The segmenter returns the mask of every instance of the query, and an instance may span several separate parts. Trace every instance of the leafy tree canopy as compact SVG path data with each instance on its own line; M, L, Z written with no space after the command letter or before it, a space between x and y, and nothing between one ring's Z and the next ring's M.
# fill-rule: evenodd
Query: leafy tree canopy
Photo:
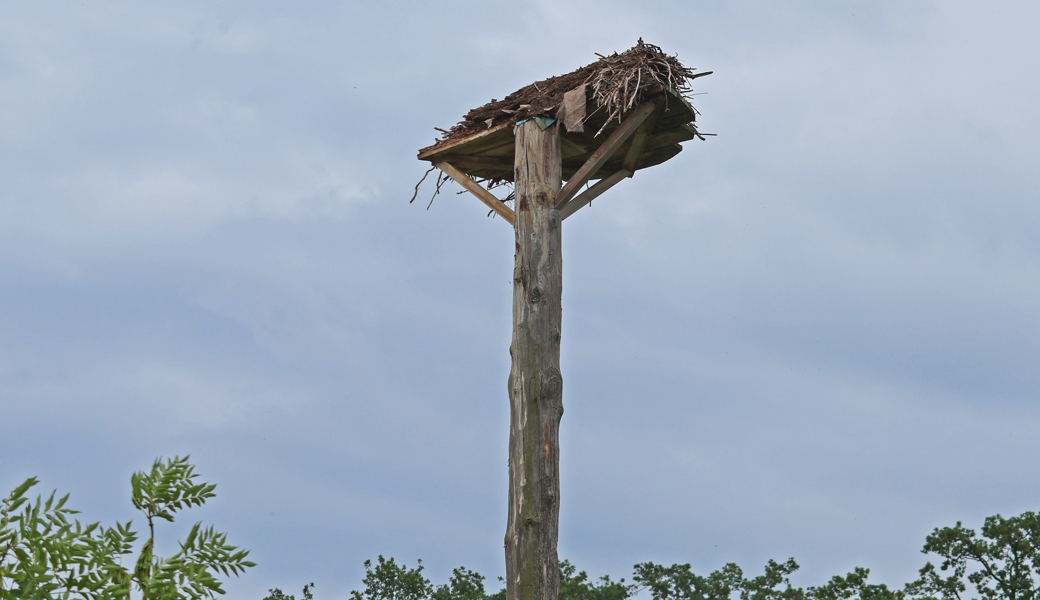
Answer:
M132 590L139 591L143 600L177 600L215 597L225 594L217 575L238 575L255 564L245 559L249 552L228 544L226 534L196 522L173 556L165 558L155 554L155 518L173 522L175 513L192 506L200 506L214 496L215 484L200 483L187 456L167 460L157 459L149 471L136 473L131 476L132 502L144 515L149 525L148 537L140 546L136 560L122 560L132 554L138 535L129 522L107 528L95 523L83 525L73 516L79 513L66 506L68 495L56 500L53 492L45 502L39 495L33 503L26 494L39 481L31 477L14 489L0 504L0 600L28 599L45 600L73 598L106 600L129 599Z
M664 565L648 562L635 565L631 583L604 576L594 580L566 560L559 563L560 575L559 600L628 600L646 591L652 600L1040 600L1040 514L1028 512L1007 519L998 515L986 519L979 534L958 522L954 527L937 528L927 537L922 553L937 555L941 559L938 568L930 561L921 569L919 578L900 589L890 589L884 584L868 583L869 569L858 567L843 576L835 576L822 585L801 588L791 585L790 576L800 568L792 557L783 562L768 561L761 575L748 577L740 567L731 563L706 575L697 575L689 564ZM463 567L455 569L448 584L434 587L423 575L421 560L413 570L381 556L374 567L371 561L365 561L364 591L352 591L352 600L505 600L504 589L490 595L484 588L484 576ZM272 597L264 600L296 600L291 597Z
M294 595L285 595L278 587L273 589L269 589L269 595L262 600L296 600ZM313 595L312 591L314 584L313 582L303 586L301 600L313 600Z
M1040 587L1040 516L1033 512L1026 512L1018 516L1004 518L1000 514L986 518L979 535L959 522L953 527L937 528L927 538L922 552L938 554L942 559L938 569L929 561L921 570L919 579L907 585L907 594L923 600L963 600L968 597L986 600L1037 600Z

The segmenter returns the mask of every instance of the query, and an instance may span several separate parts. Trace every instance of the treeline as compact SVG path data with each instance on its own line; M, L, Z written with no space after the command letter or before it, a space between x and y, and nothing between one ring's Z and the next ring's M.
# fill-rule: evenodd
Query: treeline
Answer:
M149 470L136 472L130 477L131 501L148 526L139 532L128 522L106 527L96 523L80 523L64 497L37 495L34 502L28 493L39 481L31 477L0 500L0 600L127 600L131 597L153 600L213 599L225 594L222 579L255 567L246 550L228 543L227 534L196 522L171 557L155 553L157 526L214 497L216 485L200 481L187 457L166 460L156 459ZM792 587L789 576L799 568L794 560L767 562L761 575L749 577L734 563L706 575L696 574L689 564L659 565L651 562L636 564L630 582L606 576L593 580L566 560L560 563L559 600L627 600L639 594L662 600L1040 600L1040 515L1027 512L1007 519L999 515L987 518L978 533L961 525L936 529L926 538L922 552L939 557L937 563L928 562L919 570L919 578L898 589L868 582L869 571L863 567L814 587ZM379 556L376 562L366 561L362 590L351 593L351 600L505 600L504 590L488 592L484 576L463 567L455 568L447 584L434 585L424 576L421 562L413 568ZM297 600L275 588L264 600ZM313 600L313 583L303 587L301 600Z
M791 585L790 576L800 567L792 557L784 562L768 561L761 575L748 577L738 565L731 563L706 575L697 575L689 564L660 565L652 562L635 564L630 583L605 576L594 580L567 561L560 562L559 600L627 600L645 591L654 600L1040 600L1040 514L1027 512L1007 519L999 515L987 518L979 532L965 527L959 522L953 527L936 528L926 539L921 552L939 557L938 566L929 561L919 571L919 577L900 589L868 582L869 570L860 566L844 576L835 576L821 585L802 588ZM365 561L364 590L351 592L351 600L505 600L505 589L490 594L485 587L486 577L464 567L455 568L447 584L434 585L424 576L421 561L413 569L379 555L376 563ZM274 588L265 600L297 600ZM302 600L313 600L312 585L304 588Z

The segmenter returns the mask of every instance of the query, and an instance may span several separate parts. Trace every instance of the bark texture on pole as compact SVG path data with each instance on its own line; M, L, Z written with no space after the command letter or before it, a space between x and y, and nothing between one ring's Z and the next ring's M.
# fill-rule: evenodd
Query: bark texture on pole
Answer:
M543 129L532 119L517 126L515 153L515 229L516 249L513 279L513 332L510 350L512 362L508 383L510 402L509 469L509 510L505 543L507 600L557 600L559 581L557 546L559 514L559 425L563 413L560 359L562 279L561 248L561 216L554 203L561 186L561 140L557 123Z

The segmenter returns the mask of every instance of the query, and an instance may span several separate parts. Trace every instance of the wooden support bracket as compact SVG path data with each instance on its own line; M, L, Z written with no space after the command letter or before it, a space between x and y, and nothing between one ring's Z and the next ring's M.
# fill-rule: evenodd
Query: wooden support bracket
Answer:
M558 193L555 206L559 207L569 201L587 181L593 177L596 173L625 142L634 134L637 129L657 107L656 102L648 102L637 107L584 164Z
M584 206L588 204L597 197L605 192L623 179L631 176L633 172L626 169L622 169L606 178L602 179L588 189L559 208L561 215L561 220L565 219Z
M637 164L645 149L658 116L662 110L655 110L642 122L633 136L631 145L622 162L622 169L629 171L634 174ZM657 104L659 108L664 102L663 101L659 100Z
M463 187L474 195L505 220L512 225L514 221L514 212L490 192L467 175L446 161L442 161L434 164L440 169Z

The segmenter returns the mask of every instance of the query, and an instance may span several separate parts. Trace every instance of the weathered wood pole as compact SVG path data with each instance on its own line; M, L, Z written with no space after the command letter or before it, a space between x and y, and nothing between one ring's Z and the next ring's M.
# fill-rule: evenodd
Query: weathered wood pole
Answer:
M508 381L510 404L509 466L509 510L505 540L507 600L557 600L559 581L557 545L559 516L559 427L563 412L560 361L562 279L560 214L554 203L561 186L561 136L556 122L544 128L534 119L517 125L515 145L515 211L514 224L516 245L513 278L513 330L511 348L511 369Z

